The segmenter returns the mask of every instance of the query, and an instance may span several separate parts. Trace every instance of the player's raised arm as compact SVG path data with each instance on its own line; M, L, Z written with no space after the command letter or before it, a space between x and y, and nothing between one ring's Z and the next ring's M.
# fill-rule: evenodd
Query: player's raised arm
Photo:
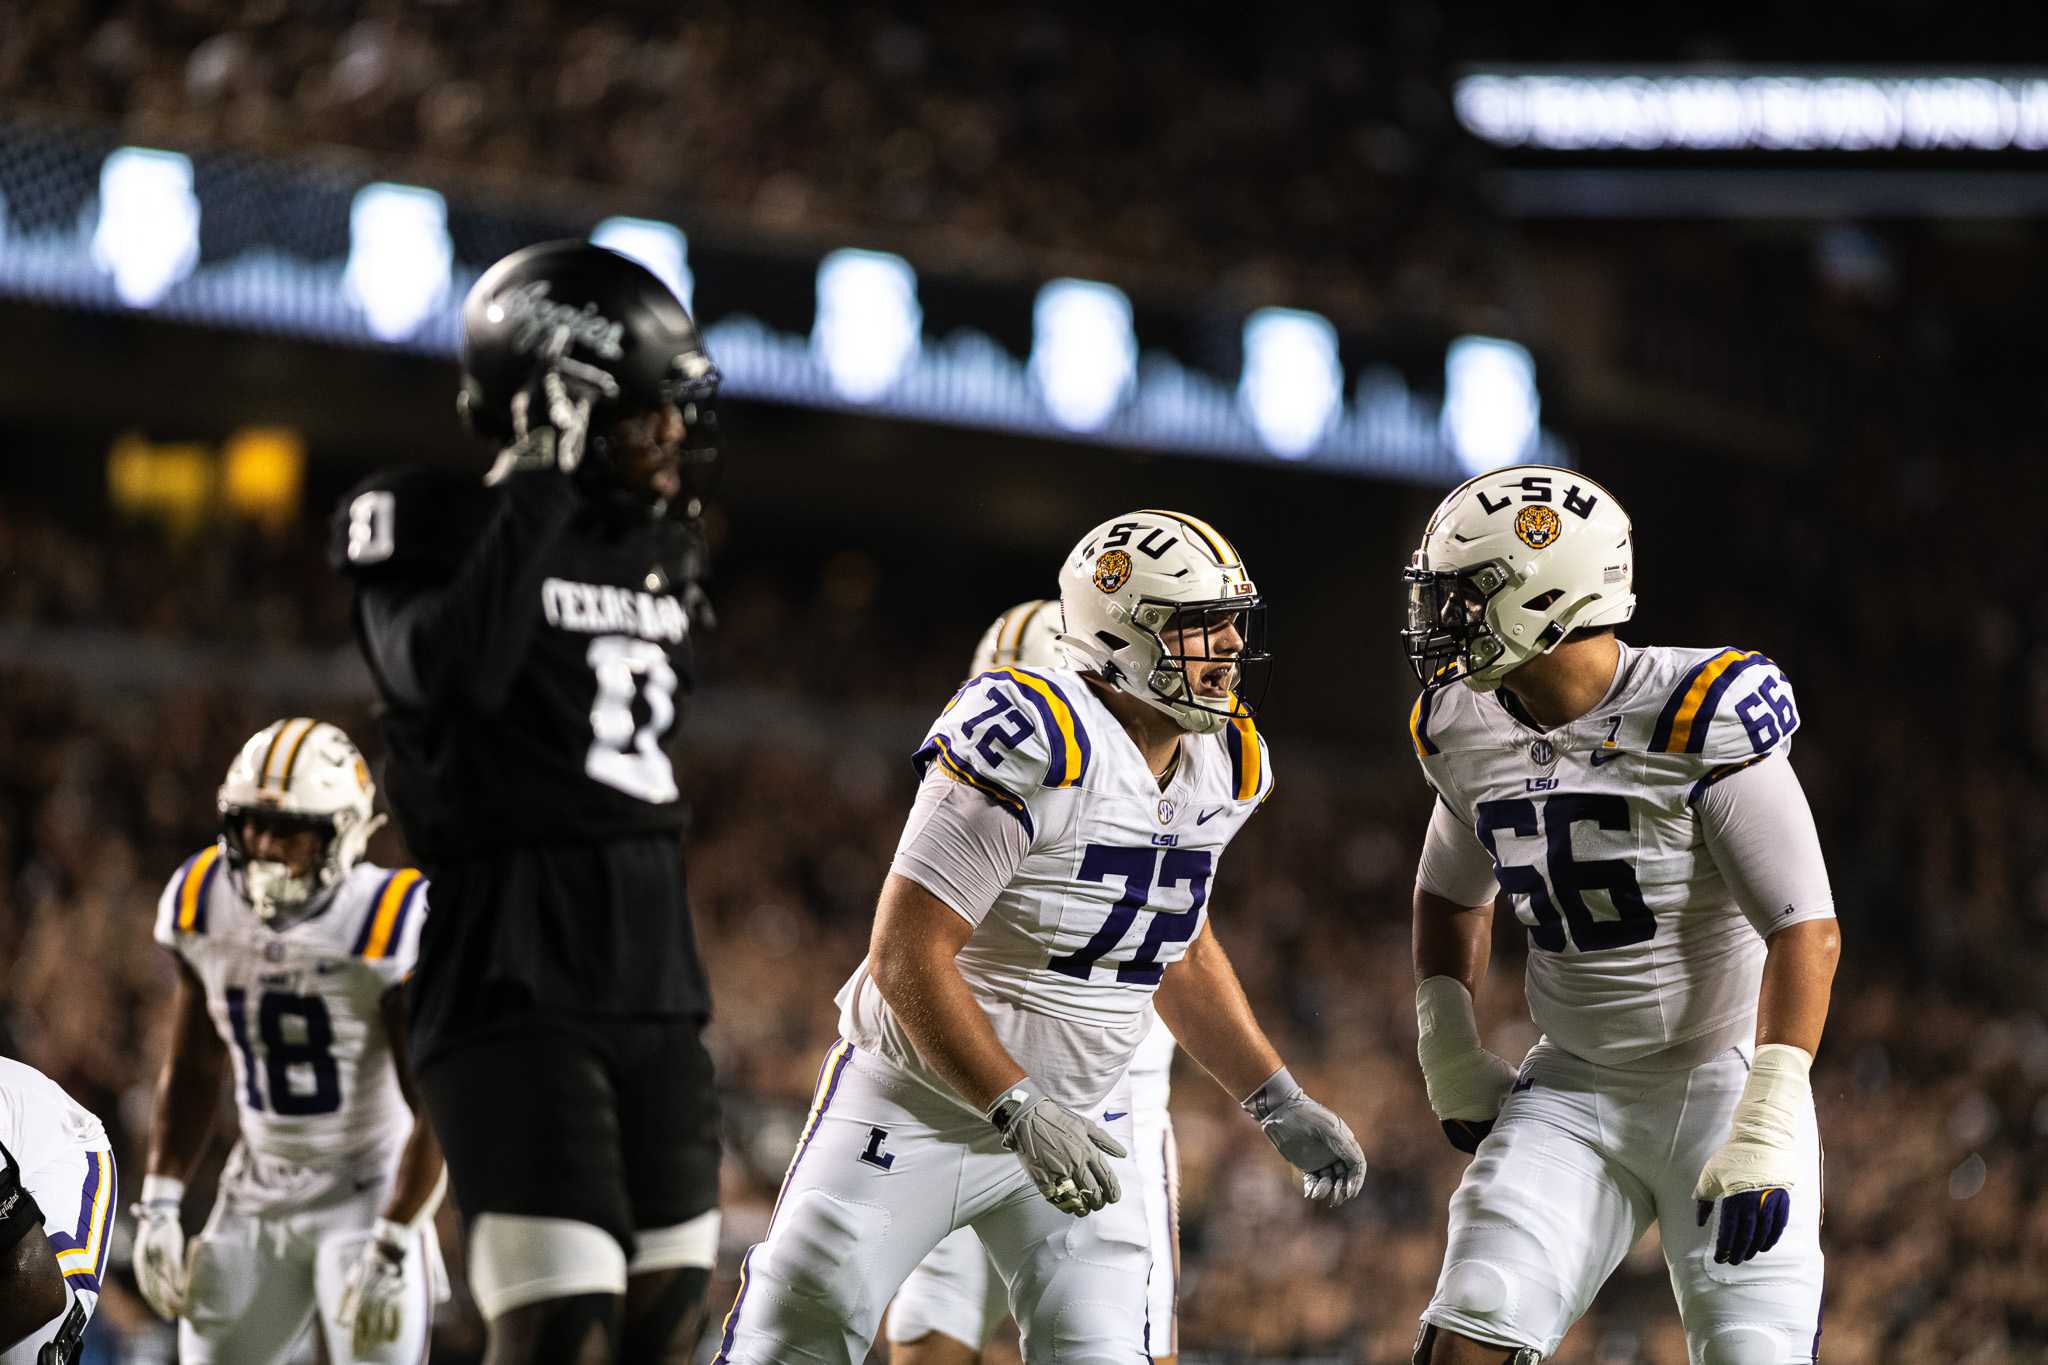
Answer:
M44 1214L31 1193L23 1186L19 1163L5 1145L0 1143L0 1353L5 1353L65 1310L67 1299L63 1278L43 1228Z
M1343 1118L1306 1095L1260 1028L1231 963L1207 922L1181 959L1164 968L1155 998L1156 1009L1179 1043L1255 1120L1282 1156L1302 1174L1304 1196L1336 1207L1355 1196L1362 1187L1368 1164L1357 1141Z
M1766 955L1758 997L1755 1057L1726 1141L1704 1167L1695 1191L1702 1227L1720 1202L1715 1260L1736 1265L1771 1249L1783 1235L1790 1213L1790 1191L1805 1160L1804 1135L1814 1122L1809 1072L1823 1033L1840 946L1831 888L1810 807L1788 759L1768 760L1772 747L1705 789L1694 803L1709 850L1745 914L1766 940ZM1789 700L1789 683L1778 689Z
M226 1050L208 1017L205 990L190 965L173 953L177 976L170 1011L170 1044L158 1076L144 1180L134 1211L137 1222L134 1263L138 1286L150 1306L166 1319L175 1320L183 1313L186 1285L186 1239L179 1216L187 1180L204 1155L216 1121L221 1090L228 1064Z
M468 545L456 544L465 508L444 506L459 497L437 480L407 479L371 481L345 500L336 516L334 558L339 568L357 581L358 625L369 657L393 696L415 706L461 697L489 711L501 702L534 637L540 617L524 607L538 598L548 570L548 550L568 527L581 501L571 480L555 470L525 470L501 481L494 507Z

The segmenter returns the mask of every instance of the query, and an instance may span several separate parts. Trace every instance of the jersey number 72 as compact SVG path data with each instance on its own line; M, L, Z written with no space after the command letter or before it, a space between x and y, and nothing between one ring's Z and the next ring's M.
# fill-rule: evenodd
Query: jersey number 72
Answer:
M1161 889L1187 884L1191 905L1180 911L1156 910L1136 955L1117 967L1116 979L1124 984L1158 985L1163 969L1156 959L1167 943L1189 941L1199 929L1214 857L1209 850L1088 845L1077 875L1083 881L1104 881L1120 876L1126 888L1097 932L1078 951L1053 957L1047 965L1051 970L1086 981L1099 961L1119 946L1141 909L1145 908L1156 884Z

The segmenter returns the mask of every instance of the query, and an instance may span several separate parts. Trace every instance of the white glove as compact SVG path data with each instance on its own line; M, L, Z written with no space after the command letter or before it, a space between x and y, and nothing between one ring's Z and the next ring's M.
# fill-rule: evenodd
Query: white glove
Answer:
M381 1217L346 1276L337 1312L337 1325L351 1336L354 1351L359 1357L397 1339L400 1330L401 1306L405 1288L405 1260L412 1237L411 1228Z
M1103 1154L1121 1158L1128 1152L1098 1125L1051 1100L1028 1076L1011 1085L990 1107L985 1115L1001 1134L1003 1146L1018 1156L1044 1197L1062 1211L1081 1217L1117 1201L1121 1194L1120 1183Z
M1418 1050L1429 1103L1453 1146L1471 1155L1488 1133L1517 1076L1516 1068L1481 1045L1471 993L1452 976L1428 976L1417 988Z
M1813 1111L1809 1074L1813 1057L1803 1049L1788 1044L1769 1044L1758 1048L1726 1142L1709 1159L1695 1187L1699 1226L1705 1227L1717 1201L1719 1206L1715 1261L1738 1265L1772 1248L1782 1236L1790 1217L1790 1192L1802 1163L1802 1134L1810 1124Z
M157 1314L173 1322L183 1314L187 1287L186 1238L180 1222L180 1207L185 1190L184 1181L153 1173L144 1178L140 1199L131 1210L137 1221L133 1253L133 1269L142 1297Z

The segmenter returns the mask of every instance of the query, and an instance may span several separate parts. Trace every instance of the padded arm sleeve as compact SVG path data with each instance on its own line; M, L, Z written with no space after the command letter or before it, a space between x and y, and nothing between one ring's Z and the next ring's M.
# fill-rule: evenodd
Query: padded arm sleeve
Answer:
M1017 870L1029 849L1030 839L1019 821L952 776L941 766L933 764L923 779L892 864L892 871L922 886L969 922L978 925Z
M1832 892L1811 810L1789 759L1758 762L1703 791L1694 804L1709 850L1751 924L1765 937L1792 924L1835 916Z
M1434 804L1416 877L1420 889L1464 907L1489 905L1497 898L1499 891L1492 860L1474 832L1453 813L1441 797Z

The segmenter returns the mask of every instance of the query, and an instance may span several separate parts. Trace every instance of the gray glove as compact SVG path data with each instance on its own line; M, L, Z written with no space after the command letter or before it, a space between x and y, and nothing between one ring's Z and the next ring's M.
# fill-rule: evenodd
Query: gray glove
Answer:
M548 469L572 474L583 461L594 404L618 396L620 386L608 372L567 357L571 329L564 326L539 349L534 377L512 401L512 416L516 440L502 451L484 481L493 485L516 473Z
M1345 1121L1325 1106L1307 1096L1284 1067L1241 1103L1283 1157L1302 1174L1304 1196L1335 1207L1355 1196L1362 1187L1368 1165L1360 1147Z
M1099 1126L1051 1100L1032 1078L1026 1077L1006 1089L985 1114L1001 1135L1003 1147L1016 1154L1043 1196L1061 1211L1082 1217L1120 1199L1120 1183L1104 1155L1123 1159L1128 1152Z

